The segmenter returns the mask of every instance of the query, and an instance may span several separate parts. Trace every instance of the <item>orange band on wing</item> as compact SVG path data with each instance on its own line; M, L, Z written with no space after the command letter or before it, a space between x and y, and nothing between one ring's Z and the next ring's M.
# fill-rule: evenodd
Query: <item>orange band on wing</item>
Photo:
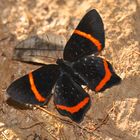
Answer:
M76 112L77 112L86 105L89 101L89 97L86 97L85 99L75 106L69 107L61 105L56 105L57 108L63 110L70 112L72 114Z
M86 33L79 30L75 30L74 33L79 35L89 40L97 46L97 50L100 51L101 51L102 47L101 43L98 41L100 40L98 40L89 34Z
M44 102L46 99L43 97L41 95L38 91L35 85L32 73L28 73L30 74L27 76L29 76L29 80L32 92L34 93L36 99L40 102Z
M95 91L100 91L103 87L110 79L112 75L110 71L107 63L106 60L103 60L105 72L105 76L104 77L97 86L96 85Z

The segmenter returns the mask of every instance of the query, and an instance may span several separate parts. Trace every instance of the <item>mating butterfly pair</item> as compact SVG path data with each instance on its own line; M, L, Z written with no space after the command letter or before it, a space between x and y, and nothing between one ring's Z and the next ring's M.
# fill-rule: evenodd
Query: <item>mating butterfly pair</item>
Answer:
M90 106L90 98L88 94L82 87L82 84L86 86L90 89L97 92L102 91L114 85L119 83L121 81L120 76L116 75L110 63L104 59L96 56L96 54L104 48L105 42L104 28L102 20L100 16L97 11L93 9L86 14L83 18L79 24L71 37L67 43L64 50L63 59L58 59L55 64L46 65L20 78L15 81L8 87L7 92L12 99L17 101L21 103L34 104L42 105L47 104L52 94L52 90L54 87L54 94L53 92L54 102L56 108L60 114L70 117L73 121L77 122L81 122L85 113L86 113Z

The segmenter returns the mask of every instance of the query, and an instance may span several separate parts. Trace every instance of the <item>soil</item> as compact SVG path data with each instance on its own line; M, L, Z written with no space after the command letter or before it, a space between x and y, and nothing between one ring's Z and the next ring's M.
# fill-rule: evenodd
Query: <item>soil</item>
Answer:
M0 82L0 139L5 140L74 140L132 140L140 140L140 58L140 0L116 0L73 0L69 1L65 0L1 0L0 5ZM89 90L90 97L91 95L92 104L83 121L78 125L72 122L62 120L44 112L40 109L21 109L8 105L5 98L6 89L13 80L39 67L39 66L18 62L12 60L13 50L18 42L32 35L43 34L47 32L52 32L64 36L67 40L84 14L89 10L94 8L99 12L103 20L105 26L106 40L106 48L99 54L109 60L113 66L116 72L122 79L122 83L109 89L102 93L96 94ZM53 103L53 98L45 108L51 112L62 118L67 119L63 117L57 112Z

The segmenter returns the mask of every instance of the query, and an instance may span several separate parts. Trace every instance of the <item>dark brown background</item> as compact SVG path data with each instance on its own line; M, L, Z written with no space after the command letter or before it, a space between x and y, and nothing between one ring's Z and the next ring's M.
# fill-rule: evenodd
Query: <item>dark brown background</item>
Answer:
M83 0L73 0L69 1L65 0L1 0L0 5L0 139L17 140L30 140L34 139L37 140L44 139L51 140L55 139L62 140L88 140L101 139L111 140L109 139L118 140L136 140L140 139L140 94L139 90L140 84L140 39L140 9L139 7L140 1L136 0L131 1L127 0ZM7 87L13 80L38 67L36 66L14 61L11 60L13 49L17 43L19 41L35 34L42 34L49 31L63 35L68 39L74 29L87 10L93 9L93 8L97 9L104 21L106 34L106 47L101 54L103 56L107 58L113 65L116 71L121 77L123 80L121 84L108 90L101 94L96 94L90 91L92 101L92 105L80 126L90 129L91 133L88 132L70 124L67 124L39 110L22 110L16 109L8 105L5 101L5 91ZM60 116L56 111L52 99L46 108L50 111ZM108 118L105 124L101 126L94 132L95 127L100 124L107 114L108 114ZM108 112L113 107L114 107L112 111L108 113ZM27 127L29 129L22 129Z

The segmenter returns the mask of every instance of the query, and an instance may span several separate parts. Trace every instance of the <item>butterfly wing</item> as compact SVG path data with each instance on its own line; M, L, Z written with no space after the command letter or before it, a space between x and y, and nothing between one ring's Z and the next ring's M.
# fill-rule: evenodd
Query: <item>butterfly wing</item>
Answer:
M55 87L54 102L59 113L65 116L66 116L70 117L73 121L78 122L80 122L83 118L84 115L90 106L90 98L88 94L76 83L66 74L62 74L59 78L57 82Z
M80 58L84 56L99 52L103 49L105 45L105 41L104 26L101 18L97 11L94 9L90 11L83 17L83 18L80 22L76 29L67 43L65 48L64 51L64 56L63 54L64 60L71 61L75 61Z
M63 55L64 46L66 42L64 37L59 35L57 35L53 33L48 32L42 35L35 35L28 38L19 42L14 50L13 55L13 59L16 60L26 62L36 63L43 64L47 64L54 63L55 59L57 59L59 57L61 58Z
M35 104L42 105L48 102L49 98L51 95L51 91L59 75L59 66L54 64L50 64L42 67L20 78L15 81L8 87L7 92L10 97L11 98L16 101L20 103L31 104Z
M103 91L108 88L114 85L119 83L121 80L121 79L114 71L111 64L107 61L106 60L99 57L92 56L88 56L78 60L79 61L73 62L72 67L75 72L79 74L79 77L84 80L85 83L87 83L87 86L91 89L97 92L99 91Z

